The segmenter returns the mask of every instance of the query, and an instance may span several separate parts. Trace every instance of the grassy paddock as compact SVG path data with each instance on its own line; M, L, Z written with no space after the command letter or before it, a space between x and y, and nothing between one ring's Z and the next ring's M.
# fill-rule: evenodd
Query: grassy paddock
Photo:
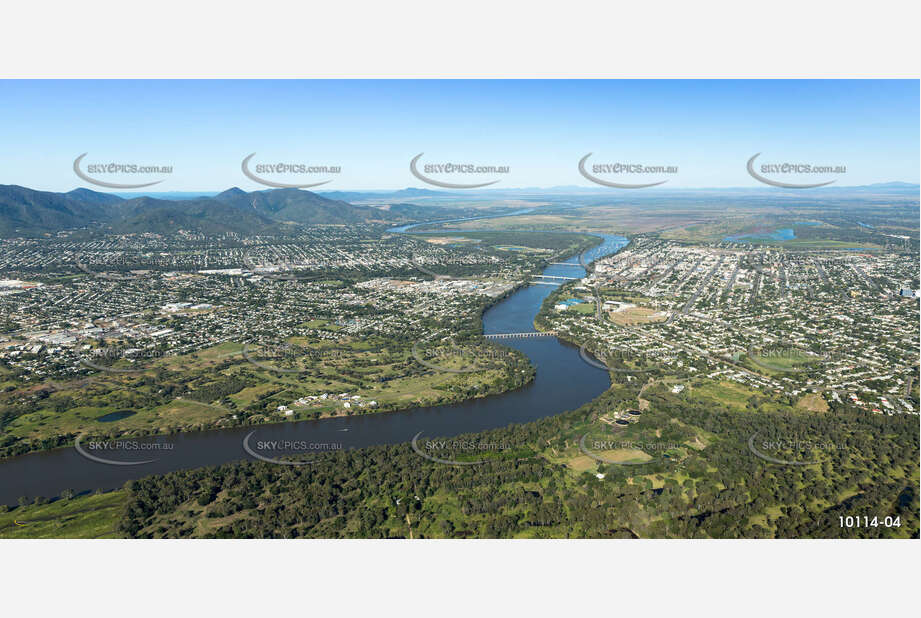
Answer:
M82 496L70 499L60 499L46 504L21 506L0 514L0 538L121 538L116 529L127 495L123 490L106 493Z

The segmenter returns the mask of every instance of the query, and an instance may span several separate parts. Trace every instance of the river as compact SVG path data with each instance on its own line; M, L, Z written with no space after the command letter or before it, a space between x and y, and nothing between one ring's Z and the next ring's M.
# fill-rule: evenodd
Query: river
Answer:
M525 353L537 370L535 380L520 389L458 404L417 408L397 412L253 426L125 439L144 448L156 444L159 450L147 448L110 455L96 450L94 454L123 461L155 460L141 465L111 465L89 460L72 448L32 453L0 461L0 504L14 505L20 497L57 496L66 488L78 492L121 487L125 482L152 474L219 464L250 458L243 448L244 437L255 431L249 443L255 451L259 441L280 441L339 444L343 448L359 448L373 445L407 443L421 431L426 437L447 436L493 429L515 423L525 423L574 409L595 398L610 386L608 375L579 360L578 348L551 337L506 339L499 342ZM534 330L533 321L544 300L554 288L547 285L532 285L519 290L490 308L482 317L485 334L529 332ZM624 237L605 235L601 244L585 252L582 257L585 263L615 252L628 243ZM564 260L565 265L551 265L542 272L547 275L582 277L585 272L580 265L579 254ZM268 456L279 457L285 453L274 451Z

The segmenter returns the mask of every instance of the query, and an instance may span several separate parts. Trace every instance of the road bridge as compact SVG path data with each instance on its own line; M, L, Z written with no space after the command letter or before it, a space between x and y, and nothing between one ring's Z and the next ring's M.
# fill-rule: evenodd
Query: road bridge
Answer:
M556 335L552 332L541 332L533 331L531 332L508 333L488 334L483 336L487 339L503 339L522 338L545 337L551 337Z

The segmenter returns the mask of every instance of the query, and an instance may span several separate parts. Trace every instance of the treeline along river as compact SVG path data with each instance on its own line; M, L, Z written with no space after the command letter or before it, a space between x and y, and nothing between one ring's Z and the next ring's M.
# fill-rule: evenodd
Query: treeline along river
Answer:
M120 488L128 480L179 470L219 464L252 457L243 448L244 437L255 431L248 444L259 453L258 443L268 441L339 445L343 448L357 448L382 444L409 443L420 431L427 437L443 437L492 429L515 423L524 423L577 408L604 392L610 386L608 375L580 361L578 349L553 337L502 339L501 343L522 351L536 368L536 379L520 389L458 404L408 409L397 412L241 427L199 432L125 439L133 448L110 453L86 448L87 452L122 461L152 461L139 465L112 465L89 460L72 448L33 453L0 461L0 503L14 505L20 497L58 496L65 488L79 492ZM489 309L483 316L484 334L532 332L535 315L554 287L545 285L531 285L518 290ZM581 255L585 263L614 253L628 243L624 237L605 235L601 243ZM543 270L544 275L580 277L585 274L578 254ZM265 456L280 457L286 452L275 450Z

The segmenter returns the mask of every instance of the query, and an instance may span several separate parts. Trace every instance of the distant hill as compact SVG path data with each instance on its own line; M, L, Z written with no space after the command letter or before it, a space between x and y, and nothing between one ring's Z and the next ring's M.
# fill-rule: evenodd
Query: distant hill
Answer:
M911 183L896 181L891 182L877 183L864 186L870 188L891 188L914 189L919 189L919 184L915 183Z
M218 234L231 232L240 234L263 233L268 232L279 226L277 222L256 212L242 212L233 206L210 199L188 200L180 201L152 199L144 197L126 201L119 206L121 216L111 223L112 231L119 233L151 233L166 234L180 229L209 234Z
M116 192L112 194L126 200L134 199L140 197L151 197L157 199L175 201L202 199L212 198L219 192L215 191L195 191L191 192L187 191L152 191L148 192L146 191L136 192Z
M319 192L318 194L326 198L330 199L350 201L367 200L384 200L407 199L433 197L448 197L460 194L444 191L438 191L426 189L409 188L393 191L343 191Z
M167 233L181 229L208 234L230 232L245 233L261 233L281 229L282 224L390 223L407 221L407 215L371 207L353 205L345 201L329 199L311 192L295 189L283 189L249 192L234 187L213 197L196 197L182 200L141 197L129 199L81 188L65 193L44 192L14 185L0 185L0 236L28 236L90 226L106 226L118 233Z
M77 201L90 204L100 204L107 205L116 204L122 202L123 198L113 194L104 193L98 192L83 188L79 188L63 194L64 196Z
M397 197L412 197L435 196L443 196L446 194L451 195L451 192L440 191L408 187L394 192L393 195Z
M83 193L58 193L38 191L16 185L0 185L0 235L11 236L56 232L60 230L80 227L109 220L113 206L116 202L98 196L105 195L87 190ZM121 198L115 198L119 203Z
M466 208L455 208L447 206L435 206L401 202L388 205L387 210L394 215L405 219L418 220L431 220L457 217L474 216L478 214L483 214Z
M398 220L394 214L375 208L353 205L345 201L330 199L308 191L297 189L281 189L251 192L247 193L235 187L213 197L218 201L231 205L245 212L255 212L280 222L289 222L305 224L363 223L372 221L391 222Z

